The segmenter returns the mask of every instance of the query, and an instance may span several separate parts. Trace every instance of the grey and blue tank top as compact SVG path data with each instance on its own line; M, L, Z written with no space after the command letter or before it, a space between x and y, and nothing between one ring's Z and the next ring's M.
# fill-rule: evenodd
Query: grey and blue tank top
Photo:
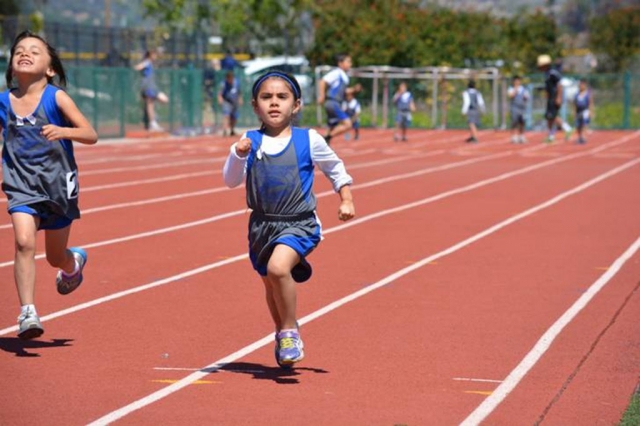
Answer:
M260 150L263 135L262 131L248 131L246 136L252 140L252 147L247 162L247 178L246 183L247 205L257 214L284 220L288 217L302 216L313 213L316 208L316 198L313 193L314 169L310 148L309 129L293 128L291 140L281 153L274 155L267 155Z
M515 89L515 94L511 101L511 110L512 114L523 114L526 110L527 103L526 94L526 90L523 86L519 86Z
M583 93L579 92L576 94L574 102L575 102L576 112L577 113L579 114L589 109L590 99L590 92L591 91L587 90Z
M3 178L2 189L7 194L9 210L15 207L45 202L51 206L54 212L70 219L79 219L78 199L79 189L77 177L77 167L74 156L72 140L63 140L49 141L41 135L42 127L48 123L63 127L70 126L57 105L55 97L57 91L62 89L47 84L39 104L34 112L26 117L19 117L12 110L8 91L0 93L0 124L3 130L4 144L2 152Z

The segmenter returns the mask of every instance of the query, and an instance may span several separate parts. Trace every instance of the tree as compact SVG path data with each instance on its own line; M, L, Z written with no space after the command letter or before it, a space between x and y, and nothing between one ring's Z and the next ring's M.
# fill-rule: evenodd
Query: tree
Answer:
M286 45L287 41L299 37L304 28L298 21L304 12L313 9L314 0L142 0L146 15L155 17L163 26L173 30L177 29L190 33L198 31L212 33L212 29L216 28L225 41L225 45L232 46L242 39L248 37L265 42L276 38Z
M629 65L634 56L640 52L640 7L630 7L612 11L602 16L594 17L590 22L591 29L589 43L590 47L594 52L602 54L610 59L611 69L616 72L624 71Z
M551 17L539 11L532 14L525 14L514 18L508 21L506 30L504 35L508 41L508 47L506 59L512 64L518 62L522 64L524 69L522 71L530 72L536 70L536 64L537 56L541 54L547 54L555 58L561 57L561 47L559 41L559 32L555 20Z

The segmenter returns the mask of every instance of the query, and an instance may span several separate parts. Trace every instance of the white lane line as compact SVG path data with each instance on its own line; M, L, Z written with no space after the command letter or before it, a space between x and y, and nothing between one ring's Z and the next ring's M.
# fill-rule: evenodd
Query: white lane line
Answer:
M502 380L485 379L473 378L454 378L451 380L458 381L476 382L495 383L502 383Z
M173 367L154 367L153 370L162 371L199 371L202 369L197 368ZM245 370L235 369L222 369L221 372L247 373L265 373L265 370L249 369Z
M114 189L145 184L151 184L203 176L208 175L221 174L221 169L181 174L155 178L110 184L86 187L82 187L82 193L104 190ZM92 213L100 211L137 206L157 202L163 202L178 199L182 196L187 197L205 195L210 193L200 191L198 192L186 193L129 203L123 203L87 209L82 210L82 214ZM443 154L445 150L438 150L425 153L409 155L367 162L353 164L349 166L349 170L364 168L388 164ZM229 189L224 187L211 189L206 191L218 192L222 189ZM11 228L11 224L0 225L0 229L7 229ZM0 198L0 202L7 202L7 198ZM314 174L321 174L317 170ZM356 155L365 155L360 152Z
M640 160L634 160L598 176L570 190L564 192L546 201L496 224L442 251L427 257L386 277L379 281L331 303L299 320L301 326L327 314L346 304L387 285L432 262L462 249L518 221L556 204L568 197L578 193L637 164ZM274 334L272 333L231 354L214 362L168 386L109 413L93 422L89 426L107 425L131 413L147 406L188 386L195 381L200 380L212 373L222 368L227 364L235 361L265 346L273 343ZM614 264L607 280L617 272L627 259L631 257L640 246L640 237L633 246L625 253L626 257L617 260ZM479 424L472 421L464 426ZM492 395L499 394L497 389ZM584 303L588 302L591 298L587 298Z
M562 331L611 279L615 276L628 260L633 257L640 247L640 236L612 265L602 276L592 284L589 288L541 337L531 350L497 388L462 422L460 426L473 426L479 424L494 411L497 406L507 397L544 354Z
M247 212L246 208L204 219L156 230L100 242L81 245L86 248L98 247L115 243L162 234L180 229L184 229L227 218L240 215ZM481 157L454 163L449 163L441 166L431 167L402 175L397 175L386 178L379 179L358 185L352 185L351 190L356 190L373 186L380 185L400 179L407 179L426 174L463 166L483 161L491 160L492 158L504 156L509 154L504 153L493 156ZM110 210L112 209L130 207L134 205L139 206L164 201L182 199L188 197L192 197L224 191L231 191L237 188L231 189L226 186L212 189L207 189L200 191L175 195L147 200L138 201L130 203L125 203L83 210L84 215L98 211ZM316 198L326 197L335 194L333 190L317 193ZM13 265L13 260L0 263L0 268ZM44 259L45 254L37 254L34 259ZM12 224L0 226L0 229L11 228Z
M375 219L427 204L453 195L465 192L534 170L559 162L559 159L555 159L496 176L492 178L426 198L419 201L380 211L328 229L323 230L323 234L330 234ZM245 259L249 255L240 255L190 271L175 276L130 289L97 299L40 318L42 322L61 316L59 312L72 313L108 301L149 289L186 277L231 263L229 260L238 261ZM191 227L246 213L246 209L236 211L197 221L153 231L142 233L120 238L84 245L87 249L161 234ZM17 325L0 330L0 336L18 330ZM13 261L0 263L0 267L5 267L13 265ZM332 195L332 190L318 195L318 197ZM43 259L45 254L38 254L35 259Z

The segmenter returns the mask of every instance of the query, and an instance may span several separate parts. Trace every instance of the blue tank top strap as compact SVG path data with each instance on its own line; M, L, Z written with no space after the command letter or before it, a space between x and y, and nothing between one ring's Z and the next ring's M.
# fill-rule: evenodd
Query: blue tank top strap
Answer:
M42 96L41 103L43 107L49 123L62 127L68 127L71 125L61 112L56 100L56 93L62 89L50 84L46 86ZM72 157L74 156L72 140L62 139L59 141L67 153Z

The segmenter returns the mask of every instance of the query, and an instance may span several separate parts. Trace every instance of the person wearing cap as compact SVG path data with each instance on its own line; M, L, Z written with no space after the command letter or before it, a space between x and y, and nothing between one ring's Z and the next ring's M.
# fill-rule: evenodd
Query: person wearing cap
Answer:
M562 78L561 72L556 68L552 67L552 59L548 54L538 55L537 62L537 68L545 73L545 90L547 94L547 104L545 114L548 126L548 135L546 141L550 143L555 140L555 133L557 128L561 128L565 134L565 140L569 140L573 130L568 124L564 122L558 114L563 100L563 89L560 82Z

